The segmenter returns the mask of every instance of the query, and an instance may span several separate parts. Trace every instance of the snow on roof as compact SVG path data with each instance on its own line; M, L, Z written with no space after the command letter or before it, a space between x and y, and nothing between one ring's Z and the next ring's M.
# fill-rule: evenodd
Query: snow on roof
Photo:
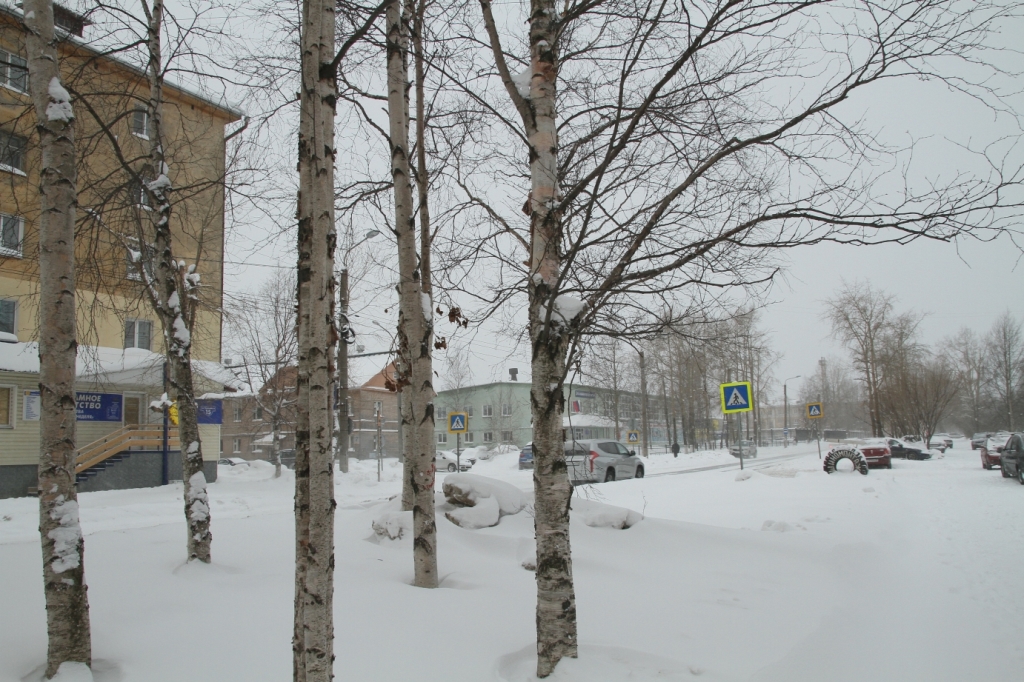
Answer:
M613 428L616 426L615 421L609 418L597 415L585 414L577 414L573 415L563 415L563 428L576 427L600 427Z
M93 346L79 346L76 373L79 380L102 383L162 386L164 355L137 348L122 349ZM39 361L38 342L12 344L0 342L0 371L39 373ZM218 363L210 361L193 360L192 365L195 372L210 381L238 392L249 392L249 387L229 370Z

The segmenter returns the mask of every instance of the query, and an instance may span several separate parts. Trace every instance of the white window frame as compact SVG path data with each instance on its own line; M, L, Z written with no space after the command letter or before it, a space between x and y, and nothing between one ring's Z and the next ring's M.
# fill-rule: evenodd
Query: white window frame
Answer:
M447 444L447 433L443 432L439 432L437 435L437 444Z
M513 431L510 430L501 432L502 442L513 442L514 438Z
M243 421L243 408L236 405L234 408L233 421L237 423Z
M23 217L11 214L6 214L0 213L0 235L2 235L3 224L11 220L16 221L17 241L17 248L4 247L0 241L0 255L19 258L23 258L24 239L25 221Z
M260 443L254 441L251 443L250 450L253 453L262 453L262 448Z
M253 421L263 421L263 407L257 404L254 408L254 412Z
M28 75L27 60L19 55L0 48L0 86L4 87L15 92L27 94ZM13 57L25 62L24 68L26 89L21 89L13 85L10 75L10 69L13 68Z
M232 454L241 454L242 438L233 438L233 447Z
M4 163L0 163L0 170L6 171L16 175L27 177L27 173L23 167L13 166ZM21 160L22 166L26 165L26 155L28 147L26 138L11 132L0 130L0 132L9 137L21 139L24 143Z
M467 433L463 434L463 439L465 443L473 443L474 441L474 434L471 432L465 432Z
M501 406L501 417L507 417L512 416L512 405L504 402Z
M18 325L18 318L20 310L17 299L0 298L0 302L9 302L13 304L14 312L12 322L12 329L9 333L17 335ZM0 330L1 333L4 330Z
M143 261L142 266L150 279L154 279L153 270L155 251L153 247L146 245L140 253L140 257ZM130 250L126 255L126 278L133 281L143 281L139 273L131 252Z
M493 431L484 431L483 434L483 443L489 443L493 442Z
M151 320L132 318L126 318L125 323L124 339L127 343L127 326L130 322L134 325L133 330L133 334L132 345L125 345L125 348L140 348L151 351L153 347L153 330L154 326ZM149 348L144 348L139 345L139 331L140 323L144 323L149 325Z
M0 429L14 429L15 427L17 410L17 401L18 387L13 385L0 384L0 389L8 389L10 393L10 398L9 423L0 423Z
M493 406L489 404L482 405L482 417L489 418L493 416Z
M373 406L374 404L374 416L379 415L377 414L383 415L383 401L374 401Z
M131 111L131 118L129 122L129 127L132 134L140 139L149 140L148 133L148 124L149 112L145 107L137 106ZM139 132L136 128L136 116L141 113L143 126L142 132Z
M471 417L474 416L474 412L473 407L472 405L467 405L463 406L463 412L465 412L467 416Z

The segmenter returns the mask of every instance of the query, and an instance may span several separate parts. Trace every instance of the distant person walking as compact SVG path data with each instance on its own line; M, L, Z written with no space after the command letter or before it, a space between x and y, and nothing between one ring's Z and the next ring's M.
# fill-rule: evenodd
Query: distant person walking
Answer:
M678 442L673 442L672 447L673 456L677 458L679 453L680 447L678 443Z

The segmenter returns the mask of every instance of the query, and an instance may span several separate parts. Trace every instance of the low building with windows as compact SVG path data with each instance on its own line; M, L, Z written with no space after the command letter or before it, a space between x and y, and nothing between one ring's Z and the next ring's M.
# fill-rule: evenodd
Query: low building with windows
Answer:
M487 446L505 444L521 447L532 441L533 435L530 401L531 384L527 382L503 381L440 391L435 399L435 434L438 450L448 450L456 448L456 436L448 432L448 415L458 411L467 415L468 432L458 438L463 447ZM565 399L563 426L567 436L571 432L576 439L606 438L626 441L630 431L638 433L641 427L640 394L632 392L611 390L595 386L566 384L563 388ZM668 440L665 418L653 411L655 396L649 396L651 443L663 444Z
M156 486L181 479L180 447L174 422L168 417L165 442L164 410L151 407L164 394L164 356L142 349L117 349L89 346L79 346L76 386L78 455L77 482L80 491ZM35 343L0 343L0 498L22 496L35 492L40 444L39 346ZM218 397L200 401L200 435L203 445L204 469L208 480L216 480L222 406L219 396L228 393L246 393L249 387L218 363L194 359L193 368L197 390Z
M289 366L280 369L255 393L225 396L221 434L220 449L222 457L237 457L249 460L263 460L272 461L274 452L273 443L276 422L279 450L294 450L297 401L297 367Z
M399 395L388 387L394 384L395 368L393 362L358 385L349 387L349 416L352 427L348 439L348 456L363 459L371 459L378 456L378 442L381 457L400 457L402 440L400 432ZM350 366L350 384L359 381L360 375L358 368Z

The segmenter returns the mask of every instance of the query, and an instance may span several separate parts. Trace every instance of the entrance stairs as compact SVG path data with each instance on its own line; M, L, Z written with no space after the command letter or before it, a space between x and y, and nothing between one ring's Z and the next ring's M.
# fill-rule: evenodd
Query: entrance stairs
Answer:
M161 451L163 444L163 425L155 425L128 425L78 449L76 461L76 482L86 481L103 471L130 457L132 451ZM168 434L168 451L180 449L179 433L177 427L170 427Z

